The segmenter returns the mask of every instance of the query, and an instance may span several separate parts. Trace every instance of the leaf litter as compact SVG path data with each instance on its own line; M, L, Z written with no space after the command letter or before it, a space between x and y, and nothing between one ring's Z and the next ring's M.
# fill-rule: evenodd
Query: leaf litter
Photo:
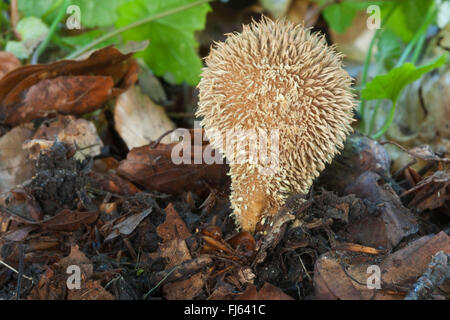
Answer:
M170 120L165 111L145 96L136 84L139 66L130 53L123 54L112 46L96 51L82 61L65 60L46 65L23 66L6 52L0 55L0 124L0 261L0 299L15 298L19 276L22 280L19 298L28 299L108 300L113 299L246 299L250 300L331 299L448 299L450 183L448 153L433 152L428 144L399 149L410 160L421 160L392 169L390 155L384 144L357 134L348 137L344 150L324 172L308 194L292 196L278 214L259 225L255 234L238 231L230 214L228 165L224 164L173 164L170 157L176 145L168 140L166 133L186 122ZM81 289L69 290L67 268L72 265L81 267ZM380 288L369 289L367 284L371 265L380 268ZM192 159L210 145L207 140L199 146L191 140L191 151L184 156ZM170 88L166 100L183 98L176 88ZM21 261L25 265L21 275L16 272ZM114 110L107 101L117 97ZM142 119L153 125L143 125Z

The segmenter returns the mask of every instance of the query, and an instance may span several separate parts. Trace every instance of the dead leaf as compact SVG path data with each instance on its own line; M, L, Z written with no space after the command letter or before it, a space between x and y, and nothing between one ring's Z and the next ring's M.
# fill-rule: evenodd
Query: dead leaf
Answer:
M184 240L191 236L191 234L188 229L184 221L180 217L178 213L171 202L165 209L166 217L164 223L160 224L157 228L157 233L163 240L163 242L176 239L180 239Z
M10 53L11 52L0 51L0 79L9 72L21 66L21 63L14 54Z
M138 86L133 86L120 95L117 100L114 109L114 118L115 128L127 145L129 149L146 145L153 141L157 140L163 134L175 128L174 124L169 118L162 107L157 105L147 96L143 94ZM170 143L170 137L166 136L160 141L163 143Z
M82 282L84 282L90 278L93 274L93 264L80 249L78 245L72 245L69 256L62 258L58 263L61 267L64 272L66 271L69 266L74 265L78 266L82 273Z
M142 220L146 218L152 211L152 207L151 207L139 213L129 217L125 220L118 224L114 226L112 231L111 232L105 239L105 241L111 240L122 234L123 235L128 235L132 233Z
M426 236L414 241L407 246L391 254L380 261L380 257L376 257L369 255L346 253L338 250L324 254L315 263L314 285L317 299L365 300L372 299L403 299L407 291L424 272L433 255L439 251L450 252L450 239L443 231L434 236ZM370 289L367 285L369 278L374 272L368 272L370 266L378 266L380 270L381 281L379 290Z
M95 126L92 122L81 118L77 119L72 116L58 116L57 120L44 122L38 129L31 140L25 146L33 150L34 140L42 140L49 141L48 146L50 147L56 139L68 145L72 145L74 150L76 150L74 157L78 160L83 160L87 157L94 157L100 155L103 144L97 133ZM35 159L40 154L41 148L38 148L35 154ZM38 145L43 145L39 141Z
M81 289L68 290L67 296L67 300L115 300L114 296L102 287L99 280L90 280L82 284L83 285Z
M258 291L254 285L249 284L246 290L237 298L234 300L294 300L293 298L286 294L280 289L274 286L269 283L265 282L262 288Z
M27 153L22 147L25 141L31 138L33 134L33 130L25 127L16 127L11 130L1 137L0 138L0 193L3 193L23 183L32 177L34 170L33 166L29 163Z
M131 59L131 54L124 55L118 50L110 46L94 52L88 59L82 61L64 60L45 65L28 65L15 69L0 80L0 123L14 125L45 116L48 112L56 112L79 115L95 110L103 105L107 100L116 96L121 93L134 83L137 79L138 66L136 61Z
M82 225L86 224L90 224L96 221L99 215L99 211L92 211L88 212L74 211L67 209L63 209L54 216L47 220L42 221L35 223L39 225L43 228L48 230L61 231L74 231L79 229Z
M226 164L192 164L175 164L172 159L172 149L178 144L158 144L155 148L152 144L132 149L127 155L126 160L121 161L117 171L119 175L146 189L171 194L180 194L187 191L191 191L197 194L203 194L209 191L208 186L222 188L228 183L229 179L227 175L228 167ZM202 148L191 148L195 150L186 156L193 160L196 154L201 158L204 151L208 146L203 144Z
M397 195L387 183L383 184L380 176L374 172L368 171L360 175L360 177L345 189L345 194L353 194L362 199L366 199L372 202L377 208L377 214L364 216L350 222L347 229L350 236L349 241L359 243L371 247L382 247L389 249L395 247L404 237L418 232L418 225L415 218L408 209L404 207Z

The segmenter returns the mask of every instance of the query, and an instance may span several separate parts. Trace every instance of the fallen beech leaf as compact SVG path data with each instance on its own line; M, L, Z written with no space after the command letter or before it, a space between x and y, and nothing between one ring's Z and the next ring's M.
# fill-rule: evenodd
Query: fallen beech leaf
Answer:
M450 184L450 173L442 171L436 171L431 175L418 182L414 187L406 191L399 196L402 197L413 192L415 192L414 198L408 203L408 207L413 208L419 212L435 209L445 205L446 202L450 200L450 193L448 192Z
M114 296L103 288L100 280L90 280L83 283L83 286L78 290L68 290L67 296L67 300L115 300Z
M33 139L46 140L51 142L47 144L50 148L56 138L57 139L65 144L72 145L76 151L74 157L79 160L83 160L87 157L94 157L100 154L103 144L97 133L95 126L92 122L81 118L77 119L72 116L60 116L54 121L44 122L38 129L34 135ZM32 148L34 140L31 140L26 144ZM38 149L39 153L42 150Z
M41 276L38 283L34 286L27 299L30 300L61 300L65 299L65 295L67 287L66 280L66 276L60 275L55 275L54 271L47 267L47 269Z
M114 118L115 128L127 145L130 150L136 147L140 147L156 140L165 133L175 128L174 124L169 118L162 107L157 105L147 96L141 93L140 87L133 86L118 97L114 109ZM160 141L163 143L170 143L170 136L166 136Z
M16 188L5 194L5 197L0 197L0 204L5 207L5 211L10 215L22 222L30 224L35 224L43 218L43 214L39 205L36 200L23 189L19 188Z
M37 222L41 227L48 230L61 231L73 231L77 230L84 224L90 224L97 220L99 213L98 211L84 212L77 211L73 211L68 209L63 209L58 213L54 216L47 220Z
M286 294L279 288L274 286L269 283L265 282L262 288L258 292L254 284L249 284L246 290L237 298L234 300L294 300L293 298Z
M78 266L83 274L83 280L89 279L93 274L93 264L80 249L78 245L72 245L69 256L62 258L58 263L62 268L63 271L66 271L69 266L74 265Z
M92 171L89 173L89 177L93 180L92 182L100 189L112 193L128 196L134 195L140 191L134 184L112 173L100 173Z
M10 53L11 52L0 51L0 79L9 72L21 66L21 63L14 54Z
M114 84L111 77L103 76L61 76L56 78L41 81L27 90L26 93L19 103L10 108L0 109L0 116L4 117L2 122L6 124L15 124L27 122L34 119L46 117L50 113L58 112L68 114L81 115L93 111L102 106L103 103L113 96L112 91Z
M36 226L26 226L26 227L6 233L2 236L2 239L10 241L19 242L23 241L27 238L29 233L37 228Z
M345 189L345 194L353 194L362 199L366 199L372 202L377 208L377 215L367 215L350 222L347 229L350 236L349 241L372 247L377 247L381 246L387 249L394 248L404 237L418 232L418 225L415 218L408 209L404 207L396 193L387 183L383 184L380 176L374 172L368 171L359 176L356 180Z
M121 234L124 235L128 235L132 233L142 220L146 218L152 211L152 207L151 207L139 213L129 217L125 220L118 224L114 226L112 231L111 232L105 239L105 241L107 241L115 238Z
M315 265L314 284L317 299L365 300L372 299L403 299L405 294L418 278L422 275L431 259L438 251L450 252L450 238L443 231L434 236L425 236L414 241L407 246L386 257L381 262L379 257L367 255L357 255L340 251L328 252L318 258ZM379 267L381 278L379 290L368 289L367 283L373 272L368 272L368 268L375 265Z
M426 236L418 239L411 243L406 247L397 251L386 258L381 265L381 269L382 281L386 283L411 285L423 274L432 258L438 251L443 251L448 254L450 254L450 237L444 232L443 231L433 236Z
M103 105L107 100L116 96L124 91L137 80L138 65L136 61L131 59L131 54L123 54L114 47L110 46L94 52L88 59L82 61L64 60L45 65L29 65L13 70L0 80L0 123L14 125L44 116L51 111L79 115L95 110Z
M0 138L0 193L6 192L29 179L33 176L33 166L28 163L27 152L21 148L25 141L31 138L33 134L33 130L23 127L16 127L11 130L1 137Z
M187 191L191 191L197 194L203 194L209 191L208 186L221 188L229 182L229 177L227 176L228 166L224 164L175 164L172 160L172 149L178 144L159 144L154 148L152 144L132 149L127 155L126 160L121 161L117 169L117 173L132 182L149 190L157 191L170 194L180 194ZM202 154L207 146L203 145L202 148L190 148L195 151L188 155L194 160L195 152L201 152Z
M188 229L184 221L180 217L178 213L171 202L165 209L166 217L164 222L158 226L156 230L158 235L162 238L164 242L169 240L180 239L184 240L191 236L191 234Z

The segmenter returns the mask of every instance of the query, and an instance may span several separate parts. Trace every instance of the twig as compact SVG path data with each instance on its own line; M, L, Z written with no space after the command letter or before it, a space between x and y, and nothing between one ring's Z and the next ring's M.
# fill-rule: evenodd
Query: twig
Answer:
M426 300L430 296L434 289L440 286L446 279L450 278L450 262L449 255L443 252L444 251L440 251L435 254L427 269L423 274L417 281L413 286L406 296L404 300Z
M22 242L19 246L19 261L17 285L16 298L16 300L19 300L21 291L22 279L24 263L24 246Z
M35 64L37 63L40 56L46 48L48 45L55 32L58 25L61 21L63 18L65 14L67 9L71 2L71 0L64 0L64 1L59 10L56 17L53 22L46 37L40 44L33 55L31 62L31 64Z
M14 272L18 274L19 274L19 271L14 268L6 263L0 259L0 264L1 264L9 269ZM33 278L27 276L22 274L22 277L30 281L33 281Z

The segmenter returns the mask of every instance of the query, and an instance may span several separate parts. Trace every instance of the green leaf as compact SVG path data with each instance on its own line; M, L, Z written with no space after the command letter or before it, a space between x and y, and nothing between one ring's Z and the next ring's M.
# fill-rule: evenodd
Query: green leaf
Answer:
M343 33L351 26L356 15L358 11L366 12L366 9L371 5L375 5L382 6L386 4L380 1L362 1L348 0L326 6L323 12L323 16L327 22L330 27L335 31L339 33Z
M171 75L176 83L180 83L184 81L191 85L196 85L200 78L202 63L197 54L197 43L194 36L194 32L203 29L205 25L207 12L210 11L210 6L205 3L180 12L159 19L136 28L125 31L122 35L125 40L144 40L148 39L150 42L149 47L144 51L135 55L142 57L149 67L153 70L155 74L169 78ZM192 3L196 2L196 0L155 0L151 1L141 0L135 0L124 5L118 9L119 17L115 27L122 27L147 17L162 13Z
M14 54L20 59L25 59L29 57L33 51L42 40L48 35L49 29L47 25L39 18L30 16L32 17L26 17L20 20L16 27L16 31L21 35L22 41L9 41L6 46L5 50Z
M380 99L389 99L392 101L396 101L404 87L418 79L424 74L442 65L446 62L446 56L444 55L420 67L417 67L410 63L406 63L399 67L393 69L388 73L384 75L377 75L371 82L367 83L362 92L362 98L367 100Z
M25 16L30 16L41 17L47 13L53 6L56 2L59 2L56 0L19 0L18 3L18 8L21 13ZM58 1L61 2L62 4L62 1Z
M375 55L376 60L378 64L384 68L385 70L389 70L393 68L401 55L403 47L403 43L400 37L396 36L391 30L386 29L382 31L379 41L377 45L377 51Z
M121 6L130 0L73 0L71 4L80 6L81 18L81 25L84 27L99 27L110 26L114 24L118 17L116 10Z
M72 47L79 47L84 46L90 43L94 40L105 34L105 31L100 29L96 29L91 31L82 33L78 35L74 36L66 37L61 37L61 39L60 39L64 45L68 45ZM108 46L108 45L117 43L118 42L117 37L113 38L98 44L96 48Z
M408 42L412 39L414 35L421 25L430 6L434 0L398 0L398 7L396 8L388 22L386 24L386 28L394 32L397 36L401 37L404 42Z
M114 24L118 17L117 14L117 8L131 0L73 0L71 4L79 6L81 17L81 25L86 28L110 26ZM51 23L55 17L56 13L54 9L62 5L62 0L19 0L18 5L19 10L26 16L32 16L41 17L45 16L44 20L48 23Z

